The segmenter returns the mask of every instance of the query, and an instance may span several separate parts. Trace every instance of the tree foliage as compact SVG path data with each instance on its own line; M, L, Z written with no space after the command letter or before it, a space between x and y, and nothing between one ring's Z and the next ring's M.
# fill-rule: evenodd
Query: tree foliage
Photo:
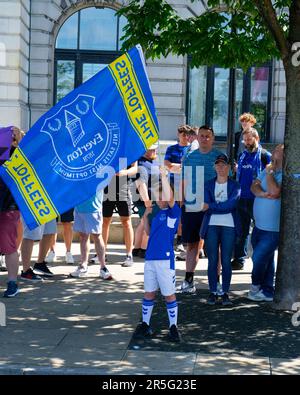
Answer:
M261 64L275 57L281 57L280 52L269 29L264 22L263 17L260 11L252 0L207 0L208 10L203 14L185 19L181 18L173 7L164 0L131 0L126 7L122 8L119 13L125 16L129 22L125 29L125 39L123 48L127 49L140 42L147 56L153 58L162 56L166 57L168 54L185 55L191 55L191 61L193 66L217 64L222 67L241 67L245 69L254 64ZM291 5L291 0L273 1L273 6L276 11L278 21L286 38L289 33L289 22L288 9ZM189 0L193 2L198 0Z

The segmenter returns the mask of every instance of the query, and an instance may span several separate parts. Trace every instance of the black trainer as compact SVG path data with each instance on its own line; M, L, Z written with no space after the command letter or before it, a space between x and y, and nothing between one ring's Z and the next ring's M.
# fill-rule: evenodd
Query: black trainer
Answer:
M222 296L222 305L225 306L233 305L233 303L229 298L228 294L226 293L225 292Z
M152 336L153 335L153 331L151 327L145 322L141 322L136 329L135 334L134 332L134 337L139 338L148 338Z
M244 267L244 262L239 260L237 260L235 259L231 261L231 264L232 270L242 270Z
M35 272L39 273L38 274L51 277L55 275L49 270L49 268L47 266L45 261L40 263L35 263L34 268L33 268Z
M135 257L139 257L139 254L141 249L139 248L134 248L132 251L132 256Z
M139 251L139 255L138 256L143 259L144 259L146 254L146 250L141 248Z
M210 293L210 294L207 300L207 304L210 305L215 305L217 300L217 295L213 293Z
M170 341L175 342L180 342L181 340L180 335L178 331L177 327L174 323L169 329L169 333L168 336Z

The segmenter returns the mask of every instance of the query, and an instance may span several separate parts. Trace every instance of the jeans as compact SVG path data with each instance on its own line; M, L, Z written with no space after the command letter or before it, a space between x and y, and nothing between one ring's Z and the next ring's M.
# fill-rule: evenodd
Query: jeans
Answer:
M247 242L249 234L251 219L253 219L253 209L254 199L248 199L242 198L238 201L237 208L237 212L239 216L240 220L241 228L241 235L237 238L235 246L234 259L238 261L243 264L245 259L248 255L247 250Z
M208 274L209 288L211 293L217 292L217 278L218 274L217 272L219 256L219 245L221 252L222 276L222 288L224 293L228 293L230 286L232 272L231 265L231 259L236 237L235 227L219 226L209 225L205 241L206 250L208 258Z
M275 268L274 255L275 251L278 247L279 241L279 232L265 231L259 229L255 227L253 231L251 240L253 248L253 252L252 259L253 263L252 278L252 285L259 285L265 295L268 296L273 297L274 293L274 278Z

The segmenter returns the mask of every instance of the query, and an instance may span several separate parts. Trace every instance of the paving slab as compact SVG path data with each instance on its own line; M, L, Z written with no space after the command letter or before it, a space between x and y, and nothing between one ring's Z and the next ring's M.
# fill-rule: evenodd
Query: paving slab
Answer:
M90 265L89 276L83 279L69 278L69 273L75 270L76 265L67 265L63 258L65 251L63 243L57 243L59 260L50 265L55 277L36 284L20 281L21 292L13 299L1 299L5 303L7 315L7 327L0 327L0 374L121 374L133 375L142 374L217 374L270 374L270 356L273 374L284 374L288 371L297 373L299 367L300 343L299 330L291 325L290 315L272 312L265 303L248 302L245 298L251 279L251 261L247 261L244 270L232 274L232 294L234 305L228 309L219 305L210 307L205 304L208 293L207 276L207 259L200 260L195 275L197 295L178 295L179 311L179 326L183 340L179 345L167 341L168 321L164 300L158 296L151 321L156 335L148 341L133 341L132 336L141 316L141 303L143 295L143 260L137 259L132 267L124 268L120 265L125 255L124 246L109 246L108 253L109 260L108 267L114 276L114 281L105 281L99 278L99 265ZM177 278L178 283L184 278L185 262L177 262ZM0 290L5 289L6 273L0 273ZM79 260L79 243L73 243L74 256ZM32 260L36 259L38 248L35 244Z
M124 357L123 361L127 362L134 366L143 366L144 369L153 371L154 373L159 372L167 372L165 371L172 372L181 371L181 374L193 373L193 371L196 359L196 354L192 353L161 352L155 351L127 351Z
M291 359L284 359L270 358L270 360L272 375L300 375L300 356L299 358Z
M105 348L85 345L77 345L76 343L71 346L62 345L52 350L49 355L49 366L56 368L89 368L105 368L113 366L111 365L118 366L123 358L126 350L122 349L111 349L109 350Z
M239 355L217 355L197 354L194 371L195 375L260 375L270 375L270 365L269 358L257 358L243 357Z

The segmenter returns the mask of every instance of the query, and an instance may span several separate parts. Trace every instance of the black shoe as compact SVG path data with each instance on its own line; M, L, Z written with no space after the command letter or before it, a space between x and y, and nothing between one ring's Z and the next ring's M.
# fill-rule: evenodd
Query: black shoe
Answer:
M222 305L225 306L233 305L233 303L229 298L228 294L226 293L225 292L222 296Z
M135 257L139 257L139 254L141 249L139 248L134 248L132 251L132 256Z
M146 254L146 250L141 248L139 251L139 255L138 256L143 259L144 259Z
M34 266L34 271L41 275L43 275L51 277L54 275L48 268L45 262L41 262L43 263L36 263Z
M175 342L180 342L181 340L180 335L177 328L175 324L174 324L169 328L169 332L168 336L170 341Z
M178 255L176 257L176 261L186 261L186 257L185 257Z
M237 260L233 260L231 263L232 270L242 270L244 267L244 262L242 261Z
M199 254L199 259L201 259L205 258L205 254L203 249L200 249Z
M207 300L207 304L210 305L215 305L217 300L217 295L213 293L210 293L210 294Z
M135 334L134 332L134 337L137 338L148 338L152 336L153 335L153 331L151 327L145 322L141 322L136 329Z

